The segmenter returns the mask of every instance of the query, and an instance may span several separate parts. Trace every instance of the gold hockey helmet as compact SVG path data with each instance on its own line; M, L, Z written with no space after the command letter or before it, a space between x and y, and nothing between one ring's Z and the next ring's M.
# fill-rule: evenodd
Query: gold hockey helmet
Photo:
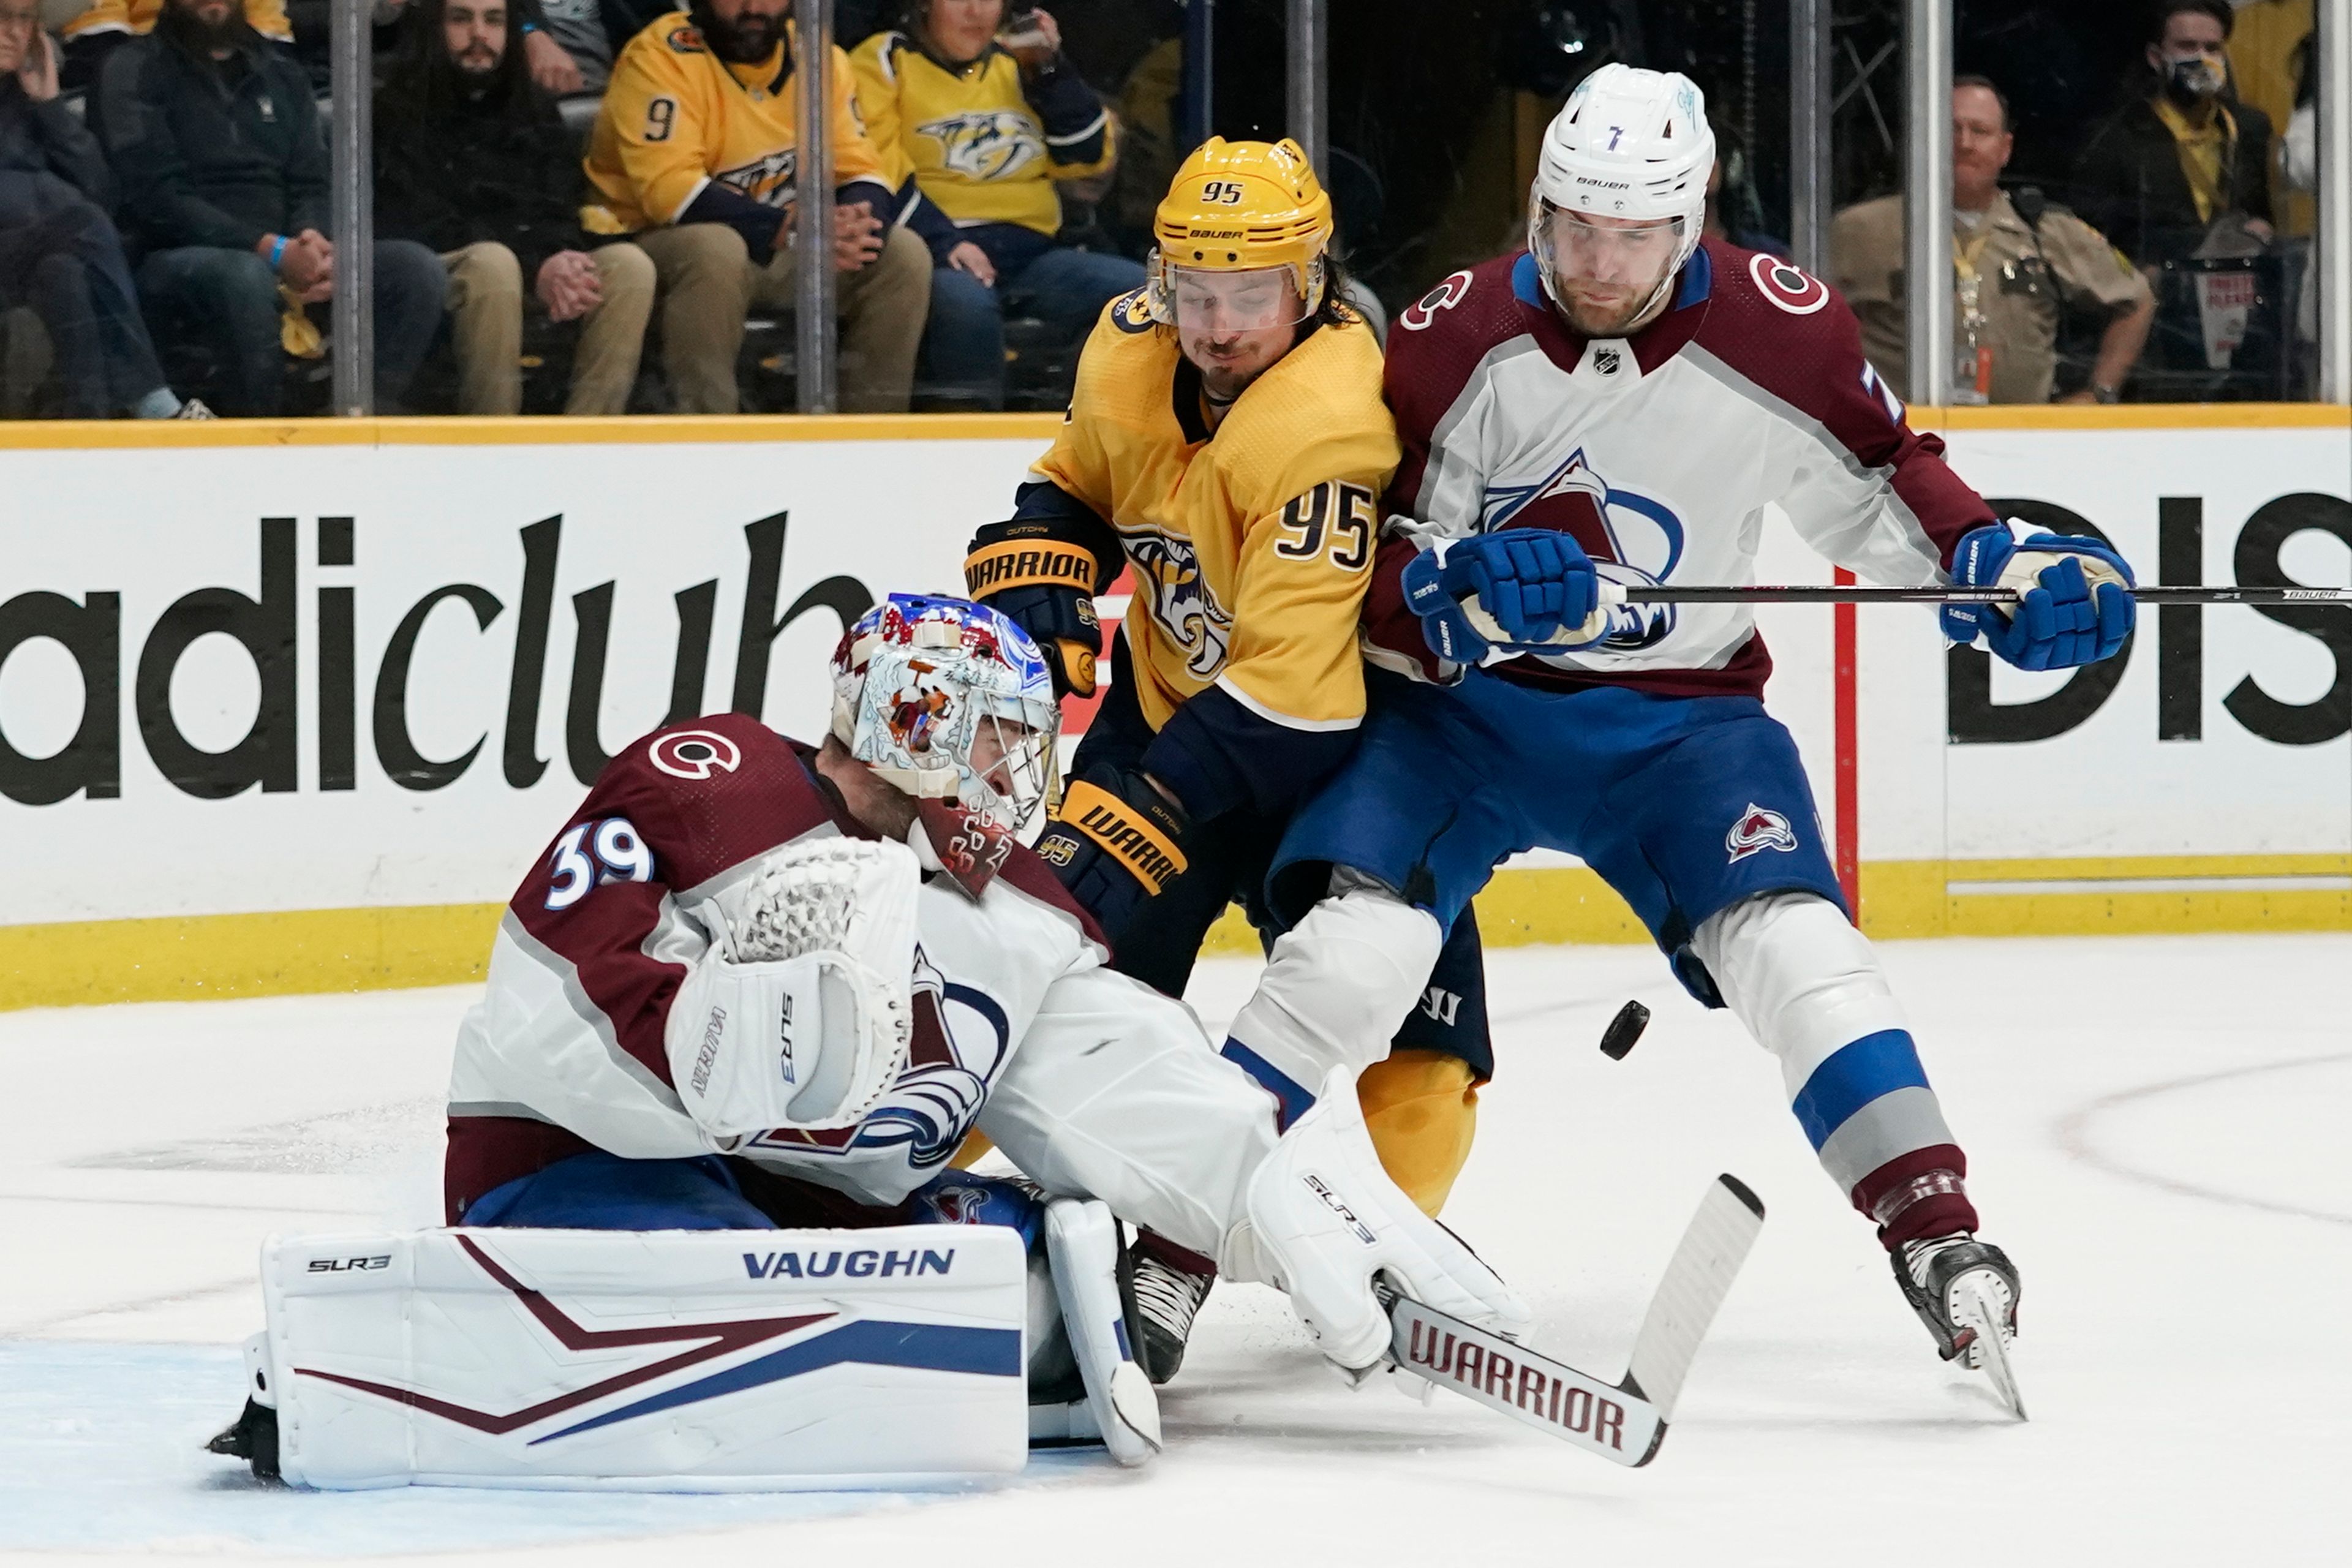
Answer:
M1333 232L1332 205L1303 150L1294 141L1231 142L1213 137L1185 159L1155 214L1150 296L1152 317L1166 325L1204 317L1237 331L1280 325L1304 319L1320 305L1328 276L1327 253ZM1286 288L1275 288L1276 269L1287 270Z

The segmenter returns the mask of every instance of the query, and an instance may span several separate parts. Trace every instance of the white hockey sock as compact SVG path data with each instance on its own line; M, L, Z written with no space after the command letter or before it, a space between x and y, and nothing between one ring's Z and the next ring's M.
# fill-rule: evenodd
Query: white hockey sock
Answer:
M1297 1116L1334 1066L1354 1073L1387 1056L1392 1034L1419 1001L1444 943L1435 918L1382 887L1356 886L1321 901L1275 943L1257 990L1232 1023L1227 1055L1238 1045L1298 1089L1302 1103L1286 1108ZM1243 1064L1263 1081L1265 1076L1245 1059ZM1288 1102L1283 1086L1268 1084Z

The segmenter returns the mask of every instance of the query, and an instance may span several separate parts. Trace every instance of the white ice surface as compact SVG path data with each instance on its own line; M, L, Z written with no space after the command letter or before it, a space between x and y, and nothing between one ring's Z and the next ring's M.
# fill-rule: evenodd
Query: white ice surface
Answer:
M1660 1459L1643 1472L1614 1469L1466 1402L1341 1389L1270 1293L1220 1287L1163 1407L1169 1452L1139 1475L1089 1454L1052 1456L1013 1481L970 1496L592 1497L436 1490L331 1496L261 1489L197 1447L238 1404L236 1342L259 1323L255 1250L266 1233L436 1217L438 1100L464 990L0 1014L0 1560L469 1554L478 1560L642 1563L654 1553L972 1565L1550 1563L1727 1565L2306 1564L2352 1563L2352 935L1889 943L1885 952L1971 1167L1987 1229L2024 1272L2021 1372L2035 1421L2011 1426L1979 1384L1937 1361L1863 1222L1830 1190L1780 1099L1776 1070L1727 1018L1688 1003L1646 949L1509 950L1490 954L1500 1074L1447 1219L1531 1298L1546 1350L1613 1375L1651 1281L1709 1175L1732 1170L1764 1194L1771 1217L1696 1366ZM1656 1011L1648 1037L1620 1065L1592 1048L1601 1026L1627 994ZM1193 997L1213 1027L1246 994L1254 964L1204 964Z

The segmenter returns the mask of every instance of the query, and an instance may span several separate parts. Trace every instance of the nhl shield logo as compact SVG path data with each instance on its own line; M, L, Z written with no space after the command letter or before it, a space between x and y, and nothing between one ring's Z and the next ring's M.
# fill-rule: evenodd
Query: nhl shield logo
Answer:
M1766 849L1792 853L1797 847L1797 839L1786 816L1751 802L1727 835L1725 844L1731 865Z

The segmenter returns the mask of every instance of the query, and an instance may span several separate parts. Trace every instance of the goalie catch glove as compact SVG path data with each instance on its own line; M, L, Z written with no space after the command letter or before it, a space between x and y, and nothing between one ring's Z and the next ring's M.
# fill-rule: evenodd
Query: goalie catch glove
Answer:
M1029 633L1045 656L1057 696L1092 697L1097 688L1096 665L1104 647L1093 599L1101 567L1092 551L1051 522L1014 521L983 526L975 535L963 568L969 596L1002 613Z
M1423 1214L1386 1174L1366 1131L1353 1079L1344 1067L1326 1077L1315 1105L1292 1124L1252 1176L1245 1195L1245 1216L1229 1229L1220 1248L1220 1269L1227 1277L1270 1283L1285 1290L1327 1358L1355 1378L1378 1367L1390 1354L1391 1323L1375 1289L1375 1279L1429 1308L1507 1337L1517 1337L1532 1321L1523 1300L1448 1229Z
M717 894L689 910L714 935L711 949L692 964L670 1008L664 1041L677 1092L715 1150L730 1152L744 1139L778 1127L813 1130L855 1126L870 1113L904 1068L911 1039L911 984L920 874L915 854L904 844L835 837L799 842L771 852Z

